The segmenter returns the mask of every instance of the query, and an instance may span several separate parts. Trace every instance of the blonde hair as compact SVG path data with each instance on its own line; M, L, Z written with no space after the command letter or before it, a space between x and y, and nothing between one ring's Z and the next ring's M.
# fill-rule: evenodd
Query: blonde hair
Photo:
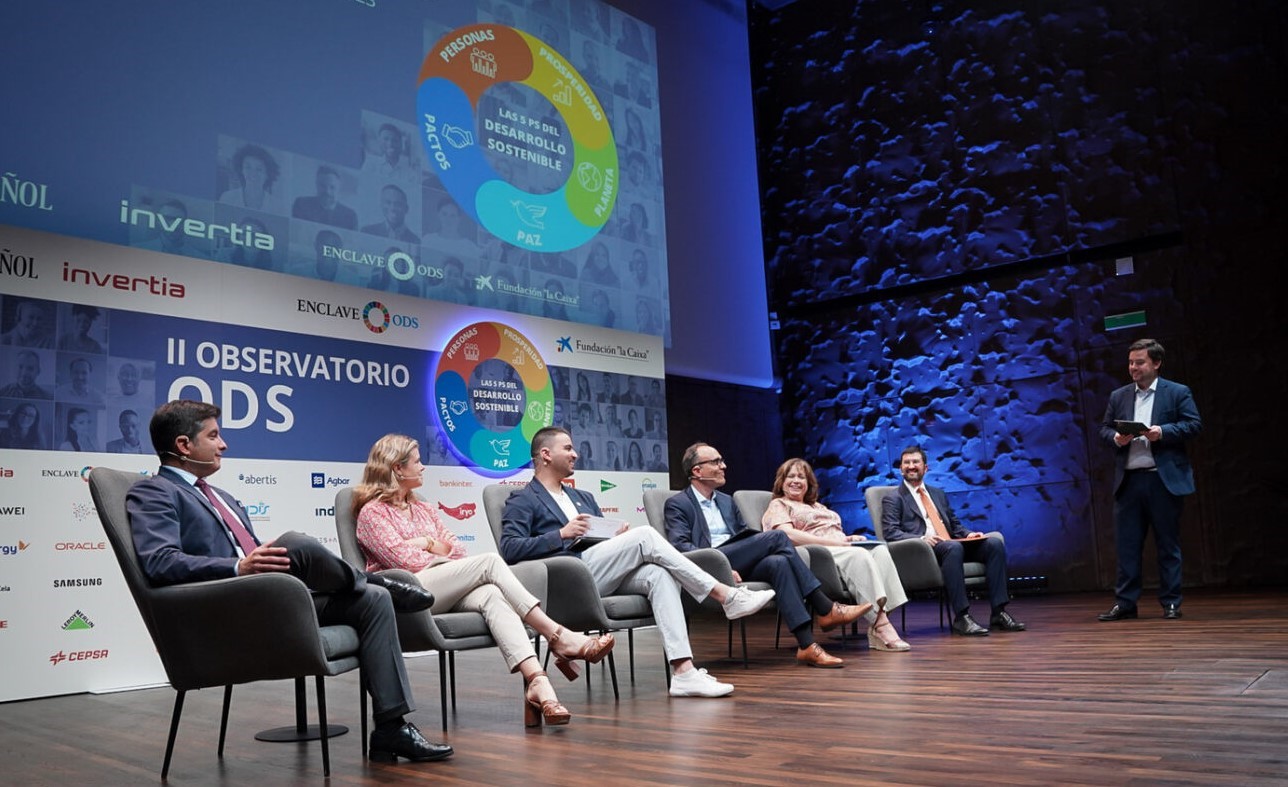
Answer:
M355 487L352 502L352 511L355 518L366 503L376 499L388 503L403 502L404 495L395 471L395 467L419 457L419 443L409 436L391 433L380 438L373 445L364 469L361 483Z

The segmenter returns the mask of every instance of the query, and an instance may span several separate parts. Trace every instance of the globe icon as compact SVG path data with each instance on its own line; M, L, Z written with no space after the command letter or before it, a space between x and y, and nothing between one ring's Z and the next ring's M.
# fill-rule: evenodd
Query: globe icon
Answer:
M580 185L587 190L592 192L596 192L600 191L603 185L603 176L598 167L589 162L584 162L577 166L576 174Z

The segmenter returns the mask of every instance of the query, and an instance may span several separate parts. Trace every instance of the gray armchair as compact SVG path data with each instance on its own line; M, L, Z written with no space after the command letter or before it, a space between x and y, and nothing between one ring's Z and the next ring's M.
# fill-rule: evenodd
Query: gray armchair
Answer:
M944 628L946 598L942 573L932 548L925 542L919 539L911 539L887 543L882 523L882 502L886 495L895 493L898 486L873 486L865 489L865 500L873 527L878 539L887 544L904 588L908 593L923 591L935 591L938 600L940 628ZM986 586L986 566L980 562L965 562L963 566L967 591ZM906 606L901 610L901 628L906 632ZM1001 533L993 532L988 537L1003 538Z
M633 628L655 625L648 597L637 594L617 594L601 596L588 569L577 557L558 555L534 561L526 561L511 566L515 568L528 564L545 566L547 574L547 588L546 613L564 626L581 631L604 632L622 630L627 631L631 682L635 679ZM482 489L485 513L496 544L500 545L504 506L513 488L500 484L491 484ZM610 650L607 661L615 698L619 696L614 656Z
M233 685L258 681L315 677L324 775L329 775L329 727L326 720L324 678L358 668L358 634L350 625L319 626L310 592L300 580L285 574L263 574L154 588L144 574L134 549L125 500L128 491L140 475L97 466L89 473L90 492L98 514L126 582L159 655L169 681L176 693L161 776L167 778L186 692L219 685L225 687L217 755L222 759ZM366 694L360 689L363 747L366 743Z
M732 586L736 584L751 590L773 590L769 583L757 581L734 582L733 571L727 558L722 552L713 548L693 549L684 555L723 584ZM663 537L667 537L664 508L666 501L676 492L664 489L648 489L643 491L643 501L647 520ZM746 639L746 618L738 620L744 668L749 667ZM684 602L687 608L692 609L701 607L711 611L719 611L719 605L709 598L700 605L692 601L691 597L684 595ZM734 621L728 621L727 653L732 659L733 630ZM779 645L779 633L776 627L775 648Z
M401 649L405 652L437 651L440 682L440 703L443 730L447 729L449 686L452 712L456 710L455 652L494 647L495 642L482 614L468 611L433 614L427 611L397 614L397 623ZM359 569L365 569L366 561L356 536L356 519L352 512L352 487L345 487L336 492L334 512L337 534L342 558ZM527 589L544 602L546 595L546 573L543 565L528 567L516 567L514 572ZM406 582L417 584L415 576L406 570L390 569L379 573Z

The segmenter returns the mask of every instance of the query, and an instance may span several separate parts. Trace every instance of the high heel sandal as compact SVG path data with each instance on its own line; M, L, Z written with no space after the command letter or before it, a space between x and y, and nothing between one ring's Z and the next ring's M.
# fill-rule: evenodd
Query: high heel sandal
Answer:
M545 671L539 671L532 676L531 680L525 681L524 704L524 719L525 727L539 727L544 723L551 726L567 725L571 719L571 712L556 699L539 699L535 690L537 681L544 679L549 686L549 679Z
M910 645L899 637L892 624L888 619L879 625L875 624L868 629L867 634L870 649L879 651L892 652L905 652L911 649ZM876 630L882 626L887 626L896 633L893 641L888 642L881 638Z
M587 640L578 650L560 653L559 643L566 630L560 625L549 642L550 649L555 653L555 665L569 681L576 681L580 673L580 666L577 662L583 660L591 664L598 663L611 652L615 642L613 634L604 634Z

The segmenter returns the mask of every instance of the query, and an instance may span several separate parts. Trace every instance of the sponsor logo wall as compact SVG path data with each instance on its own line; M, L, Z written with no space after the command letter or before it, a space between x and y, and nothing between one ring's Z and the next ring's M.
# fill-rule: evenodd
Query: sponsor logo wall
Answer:
M0 279L0 643L7 669L0 676L0 701L164 683L165 677L92 505L86 478L95 465L147 475L159 464L147 437L147 421L155 405L173 398L199 398L221 405L228 449L223 466L211 481L239 498L263 541L291 529L310 533L338 552L334 515L336 492L357 482L372 441L391 431L419 438L428 470L420 494L472 552L496 551L482 506L482 488L489 483L524 484L531 478L526 464L532 427L556 421L569 427L588 457L575 482L596 494L606 512L645 527L640 494L646 483L665 483L665 466L652 471L647 459L667 456L661 338L455 305L0 225L0 247L23 260L24 276ZM499 343L459 351L470 356L444 404L442 355L474 325L494 331ZM470 420L472 443L456 444L440 416L442 410ZM505 451L505 468L490 451Z

